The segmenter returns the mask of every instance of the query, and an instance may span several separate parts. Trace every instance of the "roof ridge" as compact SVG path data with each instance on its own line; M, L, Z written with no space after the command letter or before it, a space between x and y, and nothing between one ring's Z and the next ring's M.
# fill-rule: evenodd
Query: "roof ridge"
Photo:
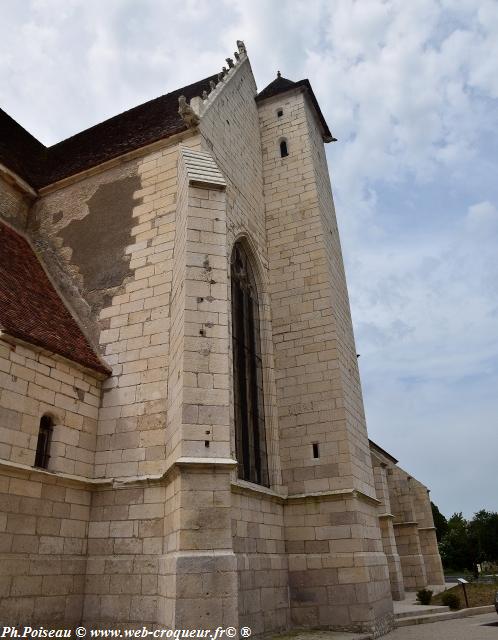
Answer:
M136 110L138 110L148 105L162 100L180 92L191 88L197 85L206 83L215 76L214 74L201 80L197 81L185 86L166 93L141 103L94 124L87 128L82 130L47 147L46 148L49 152L56 147L73 139L80 135L86 134L87 133L102 125L118 119L127 114Z

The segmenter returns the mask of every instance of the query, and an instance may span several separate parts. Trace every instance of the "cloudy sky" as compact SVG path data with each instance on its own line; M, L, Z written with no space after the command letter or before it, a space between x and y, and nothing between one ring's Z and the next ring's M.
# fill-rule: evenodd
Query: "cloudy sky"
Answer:
M399 459L400 464L431 487L433 499L447 516L458 510L469 516L480 508L498 510L498 114L498 3L494 0L254 0L249 1L177 0L0 0L0 105L45 144L51 144L126 109L218 71L238 38L245 40L259 89L274 79L278 68L289 79L309 78L333 133L340 140L327 148L344 251L370 436Z

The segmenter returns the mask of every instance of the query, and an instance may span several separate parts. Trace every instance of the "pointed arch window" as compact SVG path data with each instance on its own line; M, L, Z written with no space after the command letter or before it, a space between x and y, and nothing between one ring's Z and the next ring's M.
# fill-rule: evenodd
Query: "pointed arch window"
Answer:
M47 469L50 456L50 449L53 427L52 417L45 415L40 419L40 426L38 436L36 453L34 466L40 468Z
M259 320L259 308L256 282L249 258L242 244L237 242L233 250L231 264L232 330L235 432L238 474L241 479L269 487L264 410L262 365Z

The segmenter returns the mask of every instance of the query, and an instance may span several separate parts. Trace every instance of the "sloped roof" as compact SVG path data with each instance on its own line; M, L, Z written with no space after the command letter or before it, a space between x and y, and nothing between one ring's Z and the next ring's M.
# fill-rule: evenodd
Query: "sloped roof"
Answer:
M256 102L260 102L264 100L283 93L293 89L302 87L308 94L321 124L323 131L323 138L325 142L337 141L332 135L319 106L308 78L295 82L285 78L278 74L276 79L264 88L256 97Z
M147 102L113 117L50 147L46 147L33 137L7 114L0 109L0 162L19 175L35 188L42 187L164 138L186 130L187 126L178 113L178 97L184 94L188 101L195 96L200 96L203 90L209 91L209 81L218 78L214 75Z
M162 139L186 130L187 126L178 113L178 97L184 94L188 101L210 89L209 82L218 79L214 75L142 104L47 148L22 127L0 108L0 162L25 180L35 188L40 188ZM324 142L335 141L321 111L309 81L305 79L295 82L279 76L255 97L258 102L301 86L308 94L321 124Z
M390 460L397 465L398 461L397 459L396 459L390 454L373 441L369 439L370 448L376 451Z
M33 182L31 179L36 172L38 166L42 160L46 151L46 147L35 138L4 111L0 108L0 162L6 166L19 176L34 186Z
M16 338L58 354L86 367L105 374L110 374L110 369L105 366L93 349L49 280L42 266L27 240L4 223L0 222L0 330Z

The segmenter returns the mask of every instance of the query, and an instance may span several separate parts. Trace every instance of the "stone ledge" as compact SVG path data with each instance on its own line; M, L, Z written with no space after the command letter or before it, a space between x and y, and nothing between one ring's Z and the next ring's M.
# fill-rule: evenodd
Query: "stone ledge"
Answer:
M22 477L32 476L32 481L44 481L62 484L71 484L87 490L94 490L110 488L115 489L122 487L130 488L136 486L165 483L176 468L189 467L198 469L202 468L219 467L227 469L233 468L238 464L235 460L228 458L203 458L185 457L177 459L164 473L145 476L135 476L116 478L90 478L42 469L15 462L0 460L0 473L13 476Z
M287 496L280 494L273 490L263 486L254 484L240 479L231 482L232 492L247 495L253 495L283 504L286 500Z
M462 618L483 614L495 612L495 605L487 605L485 606L464 609L457 611L452 611L445 613L439 613L400 618L396 620L396 627L410 626L414 625L445 621L446 620Z
M289 501L305 501L309 499L339 500L348 499L357 499L375 506L382 504L380 500L362 492L356 489L340 489L338 490L314 492L290 495L286 499Z

